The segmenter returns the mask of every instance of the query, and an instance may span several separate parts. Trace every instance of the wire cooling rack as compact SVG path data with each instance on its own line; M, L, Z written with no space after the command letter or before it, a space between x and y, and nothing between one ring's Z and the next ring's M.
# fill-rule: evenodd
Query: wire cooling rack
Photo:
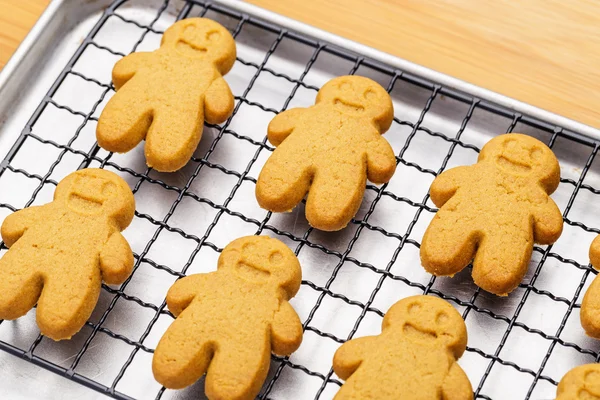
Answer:
M164 297L171 283L187 274L214 270L219 253L230 240L248 234L267 234L287 242L302 261L304 279L299 293L292 303L303 320L305 335L301 348L290 357L273 357L269 375L258 398L331 398L342 383L330 369L334 350L347 339L380 332L381 318L392 303L408 295L425 293L446 299L461 311L469 330L469 347L460 362L472 382L476 398L553 398L556 384L570 367L600 360L600 345L584 335L578 321L581 297L597 273L588 265L587 248L600 227L597 196L600 177L595 159L600 145L594 140L442 86L331 45L213 3L202 1L118 1L106 9L55 81L0 166L0 219L23 207L48 202L58 181L77 168L100 167L116 171L132 185L138 203L134 221L125 234L134 249L136 262L132 276L118 288L104 285L100 300L89 322L72 340L56 343L40 335L34 323L34 311L14 322L0 323L0 349L117 399L202 397L202 382L180 393L163 389L152 378L150 368L153 349L173 317L165 307ZM444 169L474 162L483 143L503 131L528 133L547 143L559 157L562 171L561 185L553 197L563 211L566 229L555 246L535 246L528 276L508 298L498 298L479 290L472 282L469 268L452 279L431 277L420 267L418 252L421 235L436 211L427 192L432 179ZM393 97L397 116L387 136L397 154L398 169L391 183L378 187L369 184L359 213L345 231L327 234L310 228L304 218L303 204L290 214L273 214L259 209L253 195L256 175L273 149L265 138L266 124L277 113L290 107L311 105L318 89L330 77L347 73L370 76L386 87ZM195 157L181 172L163 175L145 167L142 146L125 155L110 154L96 146L94 133L98 114L114 91L109 79L113 63L129 52L156 49L163 30L177 19L201 15L219 21L232 31L238 44L238 60L227 78L236 96L235 114L221 126L208 125Z

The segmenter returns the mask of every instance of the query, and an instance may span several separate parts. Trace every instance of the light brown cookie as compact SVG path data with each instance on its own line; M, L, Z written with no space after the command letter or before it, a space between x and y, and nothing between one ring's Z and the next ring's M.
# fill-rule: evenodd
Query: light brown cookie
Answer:
M333 361L333 369L338 376L346 381L335 397L336 400L391 400L442 399L465 400L474 398L472 388L466 375L456 361L464 353L467 343L467 333L465 324L459 313L447 301L431 296L412 296L395 303L386 314L383 320L381 335L353 339L345 343L336 351Z
M174 23L164 34L160 48L152 52L138 52L129 55L118 61L113 70L113 82L117 92L104 108L97 125L97 141L100 146L109 151L123 153L129 151L146 139L145 151L147 164L159 171L170 172L180 169L190 160L201 138L204 121L216 124L223 122L231 115L234 107L234 98L228 85L222 76L232 68L236 58L236 48L234 40L230 33L218 23L206 18L191 18Z
M124 180L114 173L99 169L85 169L70 174L59 183L54 194L54 199L50 204L26 208L9 215L4 221L1 228L2 239L10 249L0 260L0 319L15 319L24 315L37 303L37 323L42 334L56 340L67 339L79 331L91 314L99 297L102 280L110 284L120 284L130 275L134 262L133 254L126 240L120 232L126 228L133 219L135 207L133 194Z
M561 380L557 388L557 396L556 400L600 400L600 364L590 364L577 367L568 372Z
M277 148L266 162L259 176L256 188L256 197L261 208L276 212L290 211L308 194L306 205L306 218L313 227L326 231L336 231L345 227L359 209L363 196L367 179L376 184L388 182L396 169L396 160L391 146L381 135L389 129L393 119L393 106L390 96L379 84L365 77L353 76L343 76L331 80L319 90L315 105L308 108L295 108L280 113L270 123L268 129L268 139Z
M600 339L600 275L595 278L590 286L587 290L581 305L580 315L580 319L582 326L587 334L588 335L595 338ZM599 268L600 266L600 235L593 240L589 250L589 255L591 263L594 267Z
M560 169L556 157L548 147L537 139L521 134L507 134L493 138L481 150L476 165L456 167L444 172L435 179L430 188L431 200L440 208L424 234L420 250L422 264L428 272L438 276L452 276L467 266L473 260L473 279L478 286L487 291L499 295L506 295L518 286L526 273L534 243L550 244L556 241L562 232L563 222L561 212L549 195L556 190L560 179Z
M278 240L263 236L251 236L237 239L226 246L219 259L217 272L191 275L178 281L170 288L166 299L170 311L177 317L161 339L155 351L152 366L155 379L167 388L182 388L192 384L206 372L205 391L208 399L253 399L259 392L269 369L271 351L279 355L289 355L298 348L302 340L302 326L298 316L288 301L299 291L301 280L300 265L294 253L284 244Z

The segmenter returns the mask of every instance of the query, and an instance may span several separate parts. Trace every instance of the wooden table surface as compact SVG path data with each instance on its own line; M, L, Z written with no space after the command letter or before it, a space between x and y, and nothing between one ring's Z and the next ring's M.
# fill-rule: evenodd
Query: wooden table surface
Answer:
M7 61L39 17L49 2L49 0L0 0L0 69L5 65Z
M486 88L590 125L600 128L600 1L595 0L309 0L248 0L251 2L282 14ZM5 63L50 0L0 0L0 67Z

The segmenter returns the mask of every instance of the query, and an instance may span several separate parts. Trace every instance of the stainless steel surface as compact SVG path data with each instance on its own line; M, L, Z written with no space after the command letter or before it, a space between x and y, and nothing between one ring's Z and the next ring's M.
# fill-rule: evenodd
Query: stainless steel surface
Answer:
M357 336L380 333L381 315L369 309L360 320L362 308L335 297L341 295L384 312L398 299L423 292L432 278L421 268L416 245L434 214L420 206L435 175L416 169L412 163L436 172L441 166L453 143L423 131L436 132L468 145L454 147L446 168L475 162L480 147L493 136L506 131L514 121L476 107L465 128L460 128L471 106L446 96L435 96L425 114L423 109L432 97L432 91L399 79L391 90L397 118L421 129L396 123L385 136L403 160L381 199L374 187L367 190L357 221L368 215L368 224L354 223L339 233L310 232L299 253L305 279L323 288L340 259L315 247L314 243L341 254L352 247L327 292L308 326L345 340L358 320ZM470 348L460 362L476 389L492 358L496 360L479 394L504 400L524 398L535 378L526 369L558 381L569 368L594 360L594 356L575 350L572 343L592 354L600 351L600 343L586 338L579 324L580 281L586 289L595 275L588 269L588 247L595 234L568 223L552 252L580 264L581 269L541 250L535 252L525 284L505 299L476 291L468 270L453 278L436 279L430 288L460 301L451 303L466 315ZM86 1L55 0L0 76L0 161L4 158L48 90L110 1L106 0ZM243 3L221 0L224 5L340 46L417 75L509 107L596 139L598 131L513 101ZM546 142L556 138L553 148L560 161L563 181L553 197L563 211L570 202L569 220L600 228L600 207L595 194L584 188L572 197L577 182L594 148L518 122L514 130L530 134ZM236 216L235 212L261 222L267 218L269 226L302 239L308 229L302 205L289 214L268 215L256 205L253 182L244 179L206 241L222 249L233 238L257 232L258 226ZM88 399L105 397L80 385L0 351L0 392L8 398ZM190 192L213 202L216 206L183 198L167 225L202 238L239 178L207 165L190 186ZM135 347L98 331L74 372L110 387ZM133 341L138 341L155 312L121 298L102 326ZM162 230L145 258L180 272L196 246L196 242L168 230ZM124 292L158 306L176 277L143 261ZM178 194L127 172L117 171L133 186L140 184L136 197L137 211L161 222ZM289 360L321 375L328 375L337 342L308 329L301 347ZM149 352L139 350L115 390L139 399L154 398L161 387L152 378ZM31 130L38 137L64 145L85 119L49 104ZM84 114L90 113L104 88L70 73L51 100ZM298 80L315 50L285 37L267 60L265 67ZM226 133L206 160L242 174L260 146ZM322 379L286 365L268 398L313 399L323 383ZM245 99L280 111L295 84L262 70ZM28 137L9 165L43 177L61 149ZM94 37L97 44L127 54L145 30L112 16ZM237 38L239 59L260 65L278 35L246 23ZM244 101L227 129L252 140L262 142L271 113ZM67 369L93 329L88 325L70 341L56 343L44 337L32 353ZM39 181L8 169L0 178L0 202L23 208ZM72 70L109 85L112 66L119 57L101 49L89 47ZM325 52L320 54L302 81L317 88L332 77L351 72L355 63ZM27 350L39 335L33 310L25 318L0 323L0 340ZM116 12L125 18L147 26L164 1L128 1ZM137 254L141 254L159 225L138 216L125 234ZM238 61L226 78L236 96L242 96L257 69ZM304 322L322 291L305 283L292 303ZM215 270L218 252L204 245L193 259L187 274ZM144 175L145 168L142 146L127 154L111 156L111 162ZM48 178L56 182L81 165L83 156L69 151ZM174 175L151 172L149 177L183 188L197 164L192 163ZM173 23L185 2L173 0L152 27L159 33ZM142 344L152 350L172 319L162 313ZM86 153L93 145L95 123L91 120L70 147ZM554 399L555 385L541 378L532 390L531 399ZM300 85L288 107L312 105L316 91ZM167 391L162 398L202 398L202 382L184 391ZM196 157L203 158L218 136L218 129L206 129ZM104 289L91 321L95 324L115 296ZM592 158L584 184L600 188L600 168ZM391 77L361 64L356 72L388 85ZM157 48L161 35L149 31L137 51ZM54 185L46 182L32 204L41 204L51 200ZM270 152L263 148L247 174L255 178ZM211 10L206 14L233 29L238 21ZM267 228L262 233L277 237L296 249L301 242ZM328 381L320 398L331 398L339 386ZM109 156L101 150L91 167L97 166ZM543 265L531 286L527 285L542 257ZM480 309L487 309L513 322L495 318ZM0 207L0 222L10 211ZM203 8L195 6L188 15L197 15ZM506 332L506 345L495 354ZM97 117L106 100L92 114ZM383 276L382 287L371 297ZM273 362L273 374L279 363Z

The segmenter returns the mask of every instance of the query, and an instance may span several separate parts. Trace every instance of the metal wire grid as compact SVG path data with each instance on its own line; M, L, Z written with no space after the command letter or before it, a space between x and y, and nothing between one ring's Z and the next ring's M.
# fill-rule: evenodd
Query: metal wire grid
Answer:
M299 236L270 225L271 213L258 221L228 207L243 182L257 183L248 174L262 151L273 151L265 139L259 142L228 127L243 103L274 114L286 109L300 87L317 92L318 88L303 81L320 55L325 53L354 63L350 75L364 65L389 76L388 92L400 81L430 90L430 95L416 122L394 119L396 125L410 127L410 132L397 156L397 162L422 174L437 175L446 167L457 146L478 152L479 148L460 139L477 108L508 118L511 122L505 131L513 131L518 124L549 132L548 146L552 147L558 138L575 141L589 149L589 155L577 180L562 177L561 184L573 186L563 214L565 223L593 233L600 233L597 229L569 219L569 213L581 189L599 195L600 191L583 182L599 150L599 144L593 140L449 89L314 39L306 37L213 3L200 0L186 1L177 18L187 18L196 6L201 7L200 15L211 13L233 18L238 22L232 33L236 37L245 25L249 25L277 35L260 64L237 58L239 62L256 70L242 95L236 97L237 103L232 117L221 126L207 125L219 131L205 155L192 161L195 168L183 187L173 186L150 176L150 169L140 173L111 161L112 153L102 157L96 143L86 153L72 146L88 122L97 120L93 115L113 87L72 69L87 47L95 47L119 56L125 55L95 43L94 39L109 17L115 17L145 30L131 51L136 50L148 32L163 33L153 27L170 4L167 0L157 10L154 20L148 26L121 16L117 10L128 0L117 0L108 8L84 40L40 104L0 167L0 179L7 170L39 182L25 206L33 203L45 184L58 184L50 177L66 153L85 157L79 168L85 168L93 164L111 168L137 178L133 192L138 192L143 182L149 182L175 194L176 198L163 219L159 220L136 210L136 217L149 221L157 229L136 258L133 276L143 262L179 278L185 275L197 254L206 247L219 252L223 249L206 239L225 214L255 225L257 234L275 234L296 242L295 252L298 256L306 246L339 259L323 286L304 279L302 284L320 294L303 323L304 330L340 344L354 337L361 323L370 312L382 317L385 313L372 305L385 280L399 281L424 293L436 295L464 308L463 317L467 318L472 311L508 324L494 352L488 352L469 346L466 351L485 358L487 364L479 382L473 382L476 398L490 399L482 391L495 365L500 364L533 377L525 398L530 398L538 382L545 381L556 386L558 381L542 373L557 345L570 348L600 360L600 352L588 349L560 337L573 310L581 307L577 301L589 276L597 273L591 267L553 252L551 246L533 248L540 258L528 283L521 283L522 297L511 317L474 304L482 292L477 288L467 301L435 288L436 277L432 277L426 285L390 271L405 245L419 247L419 242L409 237L423 212L434 213L435 209L427 205L428 193L419 203L388 190L388 184L378 187L369 184L367 190L375 196L361 220L352 220L357 229L343 251L333 250L311 239L312 227ZM131 399L128 395L116 389L138 352L152 353L153 349L143 344L160 316L172 316L165 308L165 302L153 304L126 293L131 277L118 290L104 285L103 290L113 295L112 300L97 322L86 322L91 331L67 369L35 353L43 338L40 334L29 347L19 347L0 340L1 349L100 392L119 399ZM99 332L134 347L126 360L110 386L76 372L80 361ZM526 368L499 357L510 333L517 328L548 340L550 345L537 370ZM532 292L568 306L559 327L554 333L547 333L516 320ZM362 309L347 337L341 338L310 325L326 296ZM583 270L582 278L571 298L561 297L535 286L545 262L549 257ZM155 313L139 338L135 340L114 332L102 325L120 300L137 304ZM37 135L31 129L49 105L82 117L83 121L65 146ZM163 230L175 233L195 242L195 248L180 272L151 260L147 255ZM366 302L357 301L330 289L346 261L379 274L378 281ZM423 122L435 99L446 96L468 105L468 110L454 138L428 129ZM399 240L390 262L383 269L358 260L349 254L365 229ZM205 204L218 212L201 238L169 225L169 220L184 197ZM75 75L102 88L103 92L87 114L54 101L53 97L68 75ZM313 49L312 55L299 78L295 79L267 67L267 62L285 37ZM258 148L243 172L228 169L209 160L221 138L228 135L251 143ZM247 96L260 74L265 73L284 79L295 85L280 111L250 100ZM437 172L405 159L405 155L415 135L430 135L451 144ZM11 162L20 150L26 138L60 150L59 156L43 176L13 166ZM330 369L326 375L285 358L273 356L272 370L259 397L267 400L284 371L289 370L319 378L321 382L314 399L320 398L329 385L342 385ZM404 233L391 232L368 221L383 197L416 208L412 221ZM203 168L216 169L238 180L222 204L199 196L189 189ZM18 210L10 204L0 203L0 209ZM165 393L163 387L156 395L157 400Z

